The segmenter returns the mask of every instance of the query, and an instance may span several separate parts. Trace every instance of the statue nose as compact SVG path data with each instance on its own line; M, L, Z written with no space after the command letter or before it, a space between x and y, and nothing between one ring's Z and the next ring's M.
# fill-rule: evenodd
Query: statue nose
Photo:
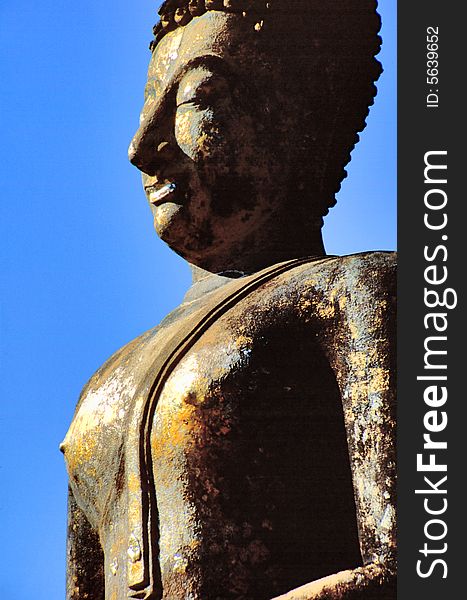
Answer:
M137 163L137 148L134 137L130 143L128 150L128 158L131 163L136 166L138 166Z
M131 163L143 172L151 176L155 175L174 159L177 151L175 142L159 138L151 132L147 130L138 130L131 142L128 151L128 156Z
M157 102L152 106L145 107L142 114L144 116L141 120L140 125L133 138L129 146L128 155L130 162L140 170L150 176L156 175L158 171L162 170L166 164L172 160L176 152L177 144L172 130L173 124L167 109L166 103L163 98L161 101Z
M143 130L140 128L136 133L130 143L128 150L128 157L130 162L140 170L152 176L151 169L152 165L151 154L151 145L153 148L153 152L155 151L154 144L151 144L149 139L147 130Z

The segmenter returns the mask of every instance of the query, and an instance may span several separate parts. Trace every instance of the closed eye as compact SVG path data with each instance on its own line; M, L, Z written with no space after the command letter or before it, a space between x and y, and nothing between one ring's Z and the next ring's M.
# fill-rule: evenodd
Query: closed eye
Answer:
M199 97L194 97L194 98L181 102L177 104L177 109L182 107L185 106L192 105L198 108L203 108L201 109L210 108L208 107L212 105L212 103L208 103L205 98Z
M191 104L200 107L208 107L230 96L230 87L228 82L224 76L213 72L205 67L201 66L187 73L182 79L178 87L176 104L177 108L184 105Z

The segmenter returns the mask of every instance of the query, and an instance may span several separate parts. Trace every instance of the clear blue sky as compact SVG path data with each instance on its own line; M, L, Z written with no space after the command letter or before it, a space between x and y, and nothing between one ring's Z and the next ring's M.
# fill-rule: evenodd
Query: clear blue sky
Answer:
M189 282L188 267L156 238L136 169L126 162L126 147L137 125L149 53L147 49L159 2L116 0L65 2L57 0L0 0L0 91L2 138L0 163L2 204L1 237L2 298L1 311L0 513L2 556L0 563L0 598L20 600L63 600L64 594L66 503L66 473L58 446L68 427L81 388L94 371L119 347L157 323L181 298ZM378 84L379 93L353 158L336 207L327 218L324 233L328 253L343 254L370 249L395 249L396 229L395 0L382 0L384 50L379 57L386 69Z

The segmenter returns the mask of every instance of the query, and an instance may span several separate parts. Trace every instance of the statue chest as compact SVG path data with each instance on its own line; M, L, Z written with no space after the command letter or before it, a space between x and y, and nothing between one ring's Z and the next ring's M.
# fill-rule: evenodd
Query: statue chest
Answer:
M264 387L264 379L271 377L273 366L264 361L269 340L258 333L258 319L254 331L243 317L247 308L240 305L210 327L173 368L158 398L151 426L151 449L158 487L162 489L188 477L192 460L206 447L222 449L231 443L231 435L238 435L244 409L257 395L258 386ZM143 396L149 397L150 382L157 377L157 372L152 373L154 357L180 324L175 324L160 331L150 332L121 350L95 374L85 388L73 421L63 444L72 485L92 524L101 528L103 516L110 514L109 505L120 500L122 483L125 479L128 431L135 402ZM284 371L281 376L284 390L292 389L287 383L288 374Z
M139 438L134 436L129 417L137 403L150 397L151 383L159 377L153 358L164 353L170 336L195 320L192 312L143 337L99 371L86 390L67 439L67 457L73 487L92 524L100 531L106 565L106 590L118 590L127 587L128 573L146 556L137 531L124 528L133 521L130 499L138 485L149 485L154 503L151 539L156 540L150 563L159 573L165 600L213 597L229 599L273 597L289 589L360 562L351 475L341 399L335 373L329 364L326 330L341 327L344 302L336 291L323 293L311 276L302 283L303 276L264 286L218 315L174 361L155 399L153 412L145 423L145 480L130 477Z
M340 397L335 377L321 349L302 323L283 314L281 319L266 312L245 310L241 306L220 320L193 346L168 379L158 401L151 428L151 458L159 521L159 560L164 598L185 598L184 591L190 590L193 598L213 597L232 598L271 597L306 580L311 571L316 578L359 560L352 488Z
M344 358L348 355L346 332L358 334L362 310L349 310L349 286L334 274L334 287L329 287L330 274L303 267L300 271L263 286L221 312L184 349L172 363L155 396L150 389L160 374L153 357L163 356L180 329L186 333L196 321L196 309L163 323L158 331L148 332L111 359L88 384L64 444L73 492L100 537L105 556L106 597L119 600L132 578L132 569L143 562L156 571L153 580L162 582L163 600L212 598L239 599L272 597L309 581L360 563L352 483L340 391L328 358L338 348ZM148 556L137 529L128 529L128 523L145 526L149 523L132 514L131 499L140 487L151 491L150 537L155 543ZM131 414L152 397L155 401L144 428L145 475L133 477L139 449L138 427L132 427ZM216 299L204 314L211 314Z

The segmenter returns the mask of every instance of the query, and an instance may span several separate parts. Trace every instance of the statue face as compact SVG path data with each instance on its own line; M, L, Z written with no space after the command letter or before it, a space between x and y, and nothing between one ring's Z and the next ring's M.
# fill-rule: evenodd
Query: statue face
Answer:
M278 123L276 106L287 101L273 68L257 49L258 32L242 16L211 11L163 37L155 50L150 63L140 127L130 146L130 159L143 173L143 185L151 206L158 235L189 262L214 272L237 267L235 259L256 252L273 238L281 235L281 227L295 211L290 199L290 144L283 132L292 128L291 122Z

